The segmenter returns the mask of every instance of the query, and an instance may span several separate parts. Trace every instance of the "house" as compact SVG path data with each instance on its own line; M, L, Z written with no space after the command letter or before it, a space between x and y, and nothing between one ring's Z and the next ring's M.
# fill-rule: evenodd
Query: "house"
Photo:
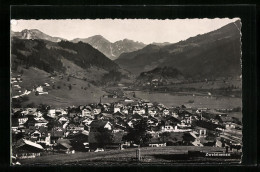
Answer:
M148 123L152 126L157 126L159 122L159 119L155 117L151 116L149 116L148 119Z
M117 117L124 118L126 116L121 112L117 111L117 112L112 114L114 119Z
M11 121L12 127L11 125L12 132L17 132L19 125L18 118L12 118L12 123Z
M81 116L84 117L90 117L92 113L92 108L90 106L86 106L83 110L82 108L81 114L82 112Z
M130 115L130 119L139 120L143 119L142 115L135 113L131 116Z
M18 140L12 150L13 155L21 159L34 158L41 155L41 151L42 153L44 150L44 148L39 144L33 142L29 140L23 139L19 139L21 140Z
M113 120L113 115L109 113L101 113L97 115L94 117L98 120L105 120L110 121L108 120Z
M234 128L232 129L236 128L237 124L230 122L225 122L225 128L227 129L231 129Z
M43 87L42 86L38 86L36 89L36 91L40 92L38 93L43 92Z
M233 122L233 118L229 116L219 116L218 118L221 124L222 123L228 123Z
M116 133L108 132L90 132L89 135L89 149L92 150L96 150L98 148L103 148L107 150L108 149L121 149L122 147L122 138L124 134L124 132L114 132ZM108 137L108 135L111 138L110 140ZM106 138L108 139L105 139Z
M85 118L82 122L84 125L89 126L93 120L90 118Z
M52 117L53 119L56 115L56 110L55 109L52 109L48 110L48 116Z
M122 113L126 114L130 113L129 112L127 108L123 108L125 109L122 109Z
M63 124L67 122L69 119L66 117L63 116L59 118L58 121Z
M161 127L161 131L164 132L171 132L175 130L176 128L177 130L177 126L173 127L175 126L169 125L165 125Z
M66 110L62 109L56 109L55 112L56 115L59 116L66 116L68 114Z
M36 127L45 126L47 125L48 121L46 120L42 117L39 118L38 117L34 118L35 120L35 125Z
M55 151L62 152L68 154L72 154L76 152L74 151L72 145L71 147L71 142L67 139L58 139L57 142L53 147Z
M88 139L89 135L89 132L84 130L84 131L69 135L67 138L71 143L71 146L77 151L88 151L89 149L89 143Z
M19 124L20 125L24 124L28 119L28 117L23 115L19 115L19 117L17 117Z
M35 127L46 126L48 122L48 121L43 118L34 118L30 117L32 118L28 118L28 120L26 121L24 125L29 128L30 127Z
M148 114L153 116L156 115L157 112L156 109L152 108L148 108Z
M195 131L198 133L198 137L206 137L207 135L207 129L205 128L196 126L194 130Z
M93 114L96 115L101 113L102 112L101 108L94 108L93 110Z
M159 140L161 139L155 138L151 138L153 139L150 139L149 143L148 141L148 146L151 147L165 147L166 146L166 142Z
M121 112L121 107L119 106L114 106L114 112L113 110L114 113L119 112Z
M109 121L95 120L97 121L92 121L90 125L90 132L95 132L100 130L101 129L102 129L112 130L112 125Z
M170 113L168 109L164 109L163 111L163 115L169 115Z
M145 109L137 108L136 107L133 111L133 114L137 114L141 115L145 114Z
M129 98L125 98L125 100L123 101L130 103L135 101Z
M57 140L64 137L64 133L65 133L64 129L63 129L61 125L61 127L59 126L54 126L49 132L51 135L51 143L56 143Z

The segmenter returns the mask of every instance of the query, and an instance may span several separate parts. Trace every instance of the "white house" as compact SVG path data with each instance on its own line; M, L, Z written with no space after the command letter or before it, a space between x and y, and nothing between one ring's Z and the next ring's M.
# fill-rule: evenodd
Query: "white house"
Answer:
M36 88L36 91L41 92L43 92L43 88L44 87L40 86Z
M164 125L166 126L162 126L162 132L171 132L175 130L176 128L177 130L177 126L174 127L170 125Z
M163 111L163 115L169 115L169 113L170 113L168 109L164 109Z
M87 108L84 108L82 111L82 117L90 117L92 112L91 109Z
M114 113L119 112L121 112L121 108L117 106L115 106L114 109Z
M128 109L124 109L121 111L125 114L128 114Z
M52 109L48 110L48 115L53 118L54 118L56 114L56 110L55 109Z
M38 117L34 118L36 121L35 125L36 127L45 126L47 125L48 121L41 117L42 118L36 118Z
M145 114L145 109L134 109L133 112L133 114L137 113L137 114L141 115Z
M96 115L101 113L101 109L97 108L96 108L94 109L93 110L93 114Z
M156 115L156 113L157 113L155 109L149 109L148 112L148 114L152 116Z

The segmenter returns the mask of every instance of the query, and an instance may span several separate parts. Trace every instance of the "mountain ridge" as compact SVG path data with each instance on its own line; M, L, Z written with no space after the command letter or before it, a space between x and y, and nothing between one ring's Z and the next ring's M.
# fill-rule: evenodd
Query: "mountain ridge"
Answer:
M240 39L241 35L240 33L241 23L238 19L238 21L230 23L216 30L189 38L184 41L179 41L178 43L161 46L151 44L139 50L132 52L122 54L114 61L127 70L137 75L138 75L142 72L149 71L157 67L171 66L181 71L185 77L199 78L202 77L215 77L228 76L241 75L241 67L240 63L241 53L241 44Z
M66 39L58 37L53 37L49 35L44 33L41 31L37 29L25 29L20 32L17 32L11 31L11 37L16 37L22 39L41 39L50 41L55 42L59 42L63 40L67 40Z
M122 40L116 41L113 43L109 41L101 35L96 35L86 38L76 38L70 41L75 43L80 41L86 43L87 43L91 45L95 48L97 49L105 55L112 60L114 60L121 54L125 52L131 52L142 48L145 47L145 44L141 42L131 40L126 38Z

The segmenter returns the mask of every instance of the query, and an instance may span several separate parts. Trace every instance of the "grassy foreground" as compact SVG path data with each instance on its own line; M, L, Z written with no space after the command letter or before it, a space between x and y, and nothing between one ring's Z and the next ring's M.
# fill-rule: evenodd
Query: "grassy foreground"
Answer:
M137 163L133 159L136 155L136 148L130 148L132 149L118 150L114 150L102 152L77 152L74 154L60 154L44 156L39 157L32 159L28 159L20 160L22 165L101 165L99 164L106 165L121 165L125 164L127 165L133 163ZM241 159L219 158L198 157L194 158L188 157L187 154L189 150L194 150L207 152L222 151L225 149L216 147L205 147L183 146L170 146L168 147L160 147L156 148L150 147L141 148L141 157L143 157L142 164L158 164L181 163L203 163L207 162L212 163L223 163L227 162L234 163L238 163Z

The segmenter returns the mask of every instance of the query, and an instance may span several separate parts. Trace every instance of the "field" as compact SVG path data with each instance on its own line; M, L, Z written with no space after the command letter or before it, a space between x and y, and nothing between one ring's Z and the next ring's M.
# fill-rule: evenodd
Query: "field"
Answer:
M135 91L136 97L149 100L152 102L156 102L161 103L169 107L174 106L179 106L184 105L187 107L192 107L199 108L204 107L202 108L219 109L229 109L242 106L242 98L224 97L205 96L199 95L194 95L196 96L191 95L187 95L163 93L155 93L157 92L152 93L141 91ZM193 101L193 103L189 103L189 99Z
M36 105L41 104L46 104L50 105L54 107L65 107L75 105L75 106L85 104L94 103L98 103L101 96L101 101L109 103L114 102L120 99L106 98L102 98L102 96L107 93L101 89L103 88L94 85L89 82L90 78L86 80L73 77L70 77L68 81L68 75L65 75L61 78L57 76L51 78L50 74L36 68L32 67L28 69L23 69L22 82L16 83L21 86L20 92L19 94L19 89L15 88L12 89L12 96L18 95L24 92L26 88L26 90L32 90L34 86L43 85L47 83L51 85L48 87L44 86L44 90L49 94L36 96L33 91L29 96L29 100L21 104L24 106L34 103ZM154 92L136 91L136 97L149 100L152 102L156 102L161 103L169 107L172 106L177 106L184 105L188 107L204 107L212 109L229 109L237 107L242 107L242 99L237 97L230 97L213 95L211 96L207 95L207 93L195 92L197 91L189 92L163 93L158 92ZM181 85L181 87L187 87L189 86L196 87L202 86L203 83L194 83L196 84ZM234 80L231 84L238 85L240 81L236 80L236 84ZM213 85L204 83L204 88L206 85L213 86L217 84L216 81ZM12 73L13 77L18 75L18 73ZM126 91L126 93L133 93L130 91ZM69 89L68 85L71 85L71 89ZM219 81L218 80L218 83L225 84ZM70 68L71 70L74 68Z
M64 164L73 165L101 165L99 164L110 165L112 164L117 165L121 165L126 164L133 163L132 158L136 157L136 152L137 148L130 148L132 149L118 150L114 150L102 152L77 152L73 154L51 155L38 157L33 159L26 159L18 161L23 165L66 165ZM150 163L154 164L158 164L187 163L201 163L210 162L221 163L230 162L237 163L241 160L238 158L212 158L202 157L192 158L187 156L188 150L208 152L212 152L216 151L223 152L224 150L223 148L213 147L205 147L183 146L171 146L167 147L162 147L154 148L152 147L140 148L142 160L141 163L144 164Z
M75 105L75 106L90 103L98 103L100 100L100 98L105 92L101 90L101 88L95 86L87 81L71 77L64 76L62 80L59 76L50 77L50 74L36 68L31 68L27 69L23 69L22 82L18 83L21 87L21 91L24 92L24 90L32 90L34 86L39 86L39 85L43 86L43 91L49 92L46 94L36 96L34 91L28 95L29 99L28 101L22 103L23 106L33 103L36 105L41 104L46 104L50 105L54 107L65 107ZM12 88L12 96L19 95L18 91ZM44 86L44 83L47 83L51 86ZM17 76L17 74L13 72L12 76ZM69 85L71 85L71 89L69 89Z

